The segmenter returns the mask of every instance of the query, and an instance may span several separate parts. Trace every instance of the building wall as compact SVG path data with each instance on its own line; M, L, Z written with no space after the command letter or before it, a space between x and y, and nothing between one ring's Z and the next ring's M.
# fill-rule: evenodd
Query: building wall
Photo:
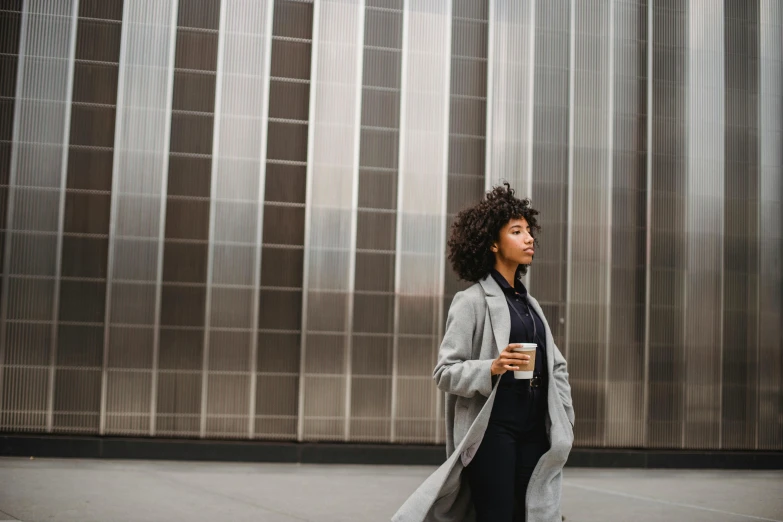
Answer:
M451 298L465 286L450 270L444 246L454 216L504 179L541 210L541 247L526 282L541 303L569 367L577 418L576 445L590 447L725 449L783 449L783 0L316 0L14 0L0 5L0 431L19 432L286 440L416 443L444 443L443 398L430 379Z

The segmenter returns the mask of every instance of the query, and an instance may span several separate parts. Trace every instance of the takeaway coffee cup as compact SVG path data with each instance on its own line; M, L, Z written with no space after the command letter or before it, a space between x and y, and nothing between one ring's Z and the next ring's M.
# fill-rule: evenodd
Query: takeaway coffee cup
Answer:
M528 354L530 358L527 364L519 364L520 371L514 371L514 375L515 379L532 379L534 374L536 350L537 346L535 343L520 343L517 347L512 350L515 352Z

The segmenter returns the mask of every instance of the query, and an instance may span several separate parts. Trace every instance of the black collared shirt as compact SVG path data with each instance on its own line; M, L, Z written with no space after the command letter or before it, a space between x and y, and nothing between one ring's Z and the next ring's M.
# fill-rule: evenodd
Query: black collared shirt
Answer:
M545 330L542 320L529 304L528 293L517 272L513 289L508 282L497 270L493 269L490 273L504 293L509 309L511 324L509 343L530 343L535 342L537 346L534 374L544 379L547 375L546 368L546 341ZM503 376L504 380L513 379L513 372L508 371ZM499 347L500 351L506 347Z

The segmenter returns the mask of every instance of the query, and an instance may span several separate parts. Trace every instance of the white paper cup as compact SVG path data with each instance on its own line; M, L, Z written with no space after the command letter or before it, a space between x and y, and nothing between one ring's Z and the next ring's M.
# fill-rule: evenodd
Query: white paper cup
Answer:
M522 364L519 365L520 371L514 371L514 375L515 379L532 379L534 373L537 344L533 343L520 343L521 346L514 348L513 351L519 353L525 353L531 356L526 365Z

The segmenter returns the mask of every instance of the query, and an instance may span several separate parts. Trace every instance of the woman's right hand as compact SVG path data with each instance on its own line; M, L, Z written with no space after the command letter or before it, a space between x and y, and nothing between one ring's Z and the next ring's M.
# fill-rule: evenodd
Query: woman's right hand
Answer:
M491 369L491 375L501 375L508 371L518 371L521 364L526 364L530 359L530 355L519 352L514 352L514 348L522 348L521 344L513 343L515 344L510 344L500 353L499 357L492 362Z

